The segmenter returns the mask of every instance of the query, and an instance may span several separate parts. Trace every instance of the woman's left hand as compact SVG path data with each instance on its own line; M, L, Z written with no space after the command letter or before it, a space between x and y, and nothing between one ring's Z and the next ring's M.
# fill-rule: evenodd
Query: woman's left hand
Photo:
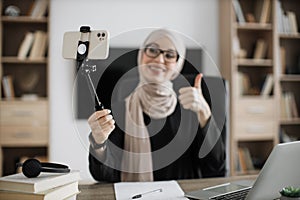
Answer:
M201 87L201 83L203 75L202 73L196 76L194 84L194 87L184 87L179 90L179 100L185 109L189 109L197 113L197 114L201 127L204 127L206 124L211 115L211 110L203 95Z

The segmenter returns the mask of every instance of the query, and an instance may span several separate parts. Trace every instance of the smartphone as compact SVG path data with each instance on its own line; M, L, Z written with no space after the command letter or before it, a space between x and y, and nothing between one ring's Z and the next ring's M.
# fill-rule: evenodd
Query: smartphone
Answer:
M87 33L83 33L78 31L71 32L67 32L64 34L63 41L63 57L67 59L75 59L77 58L77 54L79 41L86 40L84 41L89 41L88 51L87 58L96 60L98 59L102 60L107 58L109 54L109 32L105 30L94 30Z

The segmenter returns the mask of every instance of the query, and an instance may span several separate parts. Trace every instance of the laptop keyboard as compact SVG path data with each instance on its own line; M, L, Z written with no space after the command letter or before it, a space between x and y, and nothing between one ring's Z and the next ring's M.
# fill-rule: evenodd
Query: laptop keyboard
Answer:
M230 193L225 194L210 198L210 199L217 200L242 200L246 199L246 197L251 188L247 188L245 189L244 189Z

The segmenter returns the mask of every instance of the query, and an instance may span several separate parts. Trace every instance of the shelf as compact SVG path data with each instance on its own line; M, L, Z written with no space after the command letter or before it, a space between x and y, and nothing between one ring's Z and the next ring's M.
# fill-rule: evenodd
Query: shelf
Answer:
M48 18L45 17L41 18L33 18L29 16L20 16L16 17L2 16L1 19L3 23L46 23L48 22Z
M272 67L273 65L273 61L270 59L239 59L241 58L237 59L237 64L240 66L247 66L252 67L250 66L257 67L259 66L264 67Z
M45 58L31 60L27 59L23 60L17 58L17 57L12 56L8 56L6 57L2 57L1 60L2 63L9 63L24 64L24 63L27 64L27 63L30 64L45 64L47 63L47 59Z
M297 34L285 34L281 33L280 35L279 33L279 38L282 39L300 39L300 34L299 33Z
M259 95L242 95L244 96L239 96L237 100L240 101L242 101L247 102L247 101L259 103L263 101L264 102L269 103L273 103L274 99L275 100L273 95L271 96L266 97Z
M272 24L267 23L263 24L265 23L236 23L234 24L234 28L235 28L239 30L261 30L265 31L266 30L270 30L271 32L272 28Z
M35 100L23 100L22 98L18 98L16 97L12 100L8 100L5 98L0 99L0 106L4 106L10 104L16 104L31 103L40 103L49 101L46 99L48 98L43 97L39 97Z
M236 141L244 142L249 141L270 141L274 140L274 136L269 134L270 135L265 134L267 135L255 134L245 134L243 135L236 135L235 138L236 136Z
M293 75L283 75L280 77L280 81L283 82L300 82L300 75L295 75L297 74Z
M238 174L235 174L239 176L244 175L255 175L259 174L260 170L253 170L244 172L240 171L236 172Z
M280 121L280 125L300 125L300 118L294 118L290 119L281 119Z

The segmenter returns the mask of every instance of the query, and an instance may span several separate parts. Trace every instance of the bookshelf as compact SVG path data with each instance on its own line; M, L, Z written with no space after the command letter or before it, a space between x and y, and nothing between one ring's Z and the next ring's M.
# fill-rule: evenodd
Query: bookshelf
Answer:
M220 59L222 74L230 82L231 100L230 110L231 126L231 171L231 175L237 175L258 173L274 146L281 141L280 133L283 128L288 132L293 131L299 132L299 119L281 119L281 95L283 91L290 90L295 93L299 92L299 75L288 75L281 72L282 67L280 62L295 60L295 56L300 54L300 44L295 41L300 41L298 34L279 33L278 28L279 24L278 11L278 0L225 0L220 2L220 30L222 30L222 34L220 34ZM254 169L241 167L243 161L238 153L240 149L248 149ZM293 9L297 16L299 12L300 5L297 1L287 0L280 0L285 9ZM280 45L286 47L286 54L291 57L280 59ZM300 96L296 95L296 104L300 104ZM295 66L296 62L292 63L286 65ZM241 9L241 13L236 11ZM300 16L295 17L299 20Z
M223 76L230 81L231 101L231 109L230 113L231 119L231 174L234 175L258 173L261 167L276 143L299 140L300 120L299 114L300 108L300 38L299 30L300 12L300 3L292 0L225 0L220 2L220 28L223 32L220 35L220 43L221 67ZM245 166L245 161L241 161L241 157L237 152L241 149L249 149L255 169L241 167L241 164ZM271 75L273 80L272 91L267 91L267 95L262 95L262 90L267 84L266 78ZM265 47L258 51L258 41L262 39ZM241 12L237 12L236 3L239 5ZM267 14L258 14L264 12L269 14L269 18ZM269 5L263 5L268 1ZM259 55L254 57L255 52ZM295 17L291 17L293 12Z
M277 18L282 18L287 17L281 15L287 15L291 12L296 14L296 23L297 31L293 30L293 23L290 24L290 26L285 26L284 23L279 23L276 29L277 33L277 37L278 53L279 61L278 65L279 69L279 82L280 98L281 106L279 119L280 131L280 136L283 141L288 141L299 140L300 138L299 129L300 131L300 118L299 114L300 108L300 36L299 32L300 10L300 3L289 0L281 0L277 6L279 12L278 13Z
M0 51L0 84L1 88L0 95L0 172L0 176L8 175L15 172L15 163L20 161L25 157L42 157L47 159L48 155L49 137L49 130L48 75L48 57L47 59L49 19L48 21L49 5L49 0L0 0L1 13L0 24L0 42L1 46ZM21 46L27 33L32 33L32 39L26 46L27 50L23 54L23 59L19 55ZM7 9L12 6L16 6L19 11L7 14ZM41 32L44 38L37 39L36 32ZM4 79L8 79L11 84L4 84ZM12 97L7 96L7 92L13 94ZM32 51L34 44L36 50Z

